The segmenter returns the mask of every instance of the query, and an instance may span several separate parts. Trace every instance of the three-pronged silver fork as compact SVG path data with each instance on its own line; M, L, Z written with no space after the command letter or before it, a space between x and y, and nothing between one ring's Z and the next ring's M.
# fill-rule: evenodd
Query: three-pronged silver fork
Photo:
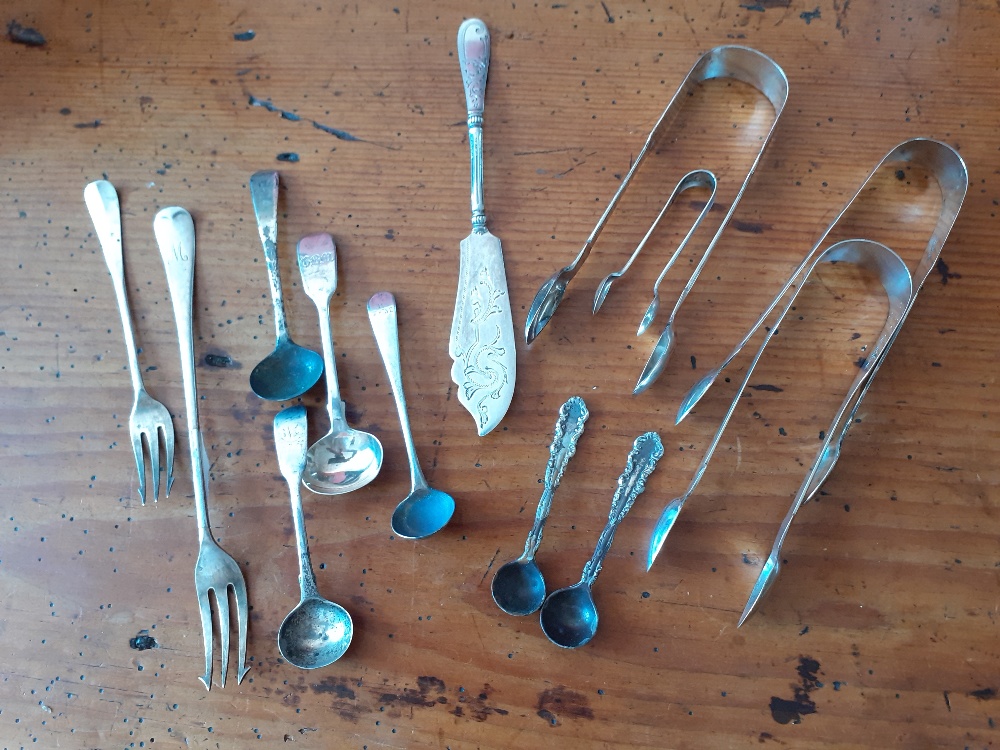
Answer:
M84 191L84 198L94 225L114 287L122 324L134 397L129 423L130 437L139 479L138 493L143 506L146 500L146 480L143 445L144 439L149 451L154 501L158 500L160 472L160 445L161 437L165 451L165 465L166 471L165 494L168 498L173 481L174 432L170 413L163 404L149 396L144 387L138 362L136 345L124 280L120 203L114 185L104 179L88 184Z
M192 313L195 249L194 225L190 214L182 208L170 207L159 210L154 219L154 234L165 268L173 310L177 325L193 485L199 537L199 553L195 568L195 583L203 632L205 656L205 674L199 678L207 689L211 690L213 658L213 622L209 593L214 593L219 622L219 636L221 651L221 667L220 686L225 687L228 664L230 636L229 598L231 589L236 599L239 640L237 680L239 685L248 670L245 665L247 639L248 605L245 581L239 566L214 540L209 523L205 479L205 453L200 431L194 364Z

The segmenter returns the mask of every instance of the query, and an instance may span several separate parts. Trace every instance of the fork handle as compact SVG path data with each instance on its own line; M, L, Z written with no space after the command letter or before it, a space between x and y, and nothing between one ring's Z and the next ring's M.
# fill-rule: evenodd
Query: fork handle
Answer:
M87 185L84 190L84 196L113 284L122 324L132 386L136 396L142 390L143 386L138 362L135 338L125 286L123 259L120 203L116 190L112 184L105 180L98 180Z
M185 208L169 207L159 210L154 219L154 234L164 265L177 329L186 412L195 504L200 541L210 534L203 468L203 447L200 431L194 361L193 326L192 314L195 253L195 237L193 220Z

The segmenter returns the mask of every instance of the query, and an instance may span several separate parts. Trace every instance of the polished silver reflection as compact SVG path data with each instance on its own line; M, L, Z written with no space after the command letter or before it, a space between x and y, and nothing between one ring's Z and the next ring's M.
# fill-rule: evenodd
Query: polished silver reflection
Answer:
M372 434L351 428L347 423L337 376L330 319L330 299L337 287L336 247L330 234L321 233L302 237L297 246L297 257L304 290L318 309L327 391L327 411L330 421L330 431L308 449L302 481L308 489L319 494L334 495L343 494L365 486L376 477L382 464L383 451L380 441Z
M348 612L341 606L319 596L309 555L300 488L307 443L307 419L305 407L300 405L285 410L276 415L274 422L274 436L280 470L289 488L299 565L300 602L284 619L278 631L278 645L281 655L294 666L305 669L313 669L327 666L341 657L349 647L353 634L353 622Z

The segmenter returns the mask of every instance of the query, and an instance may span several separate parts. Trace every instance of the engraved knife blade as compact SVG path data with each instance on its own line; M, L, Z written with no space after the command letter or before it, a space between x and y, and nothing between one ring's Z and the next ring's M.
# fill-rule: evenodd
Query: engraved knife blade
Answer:
M483 194L483 112L490 53L490 36L485 23L478 19L469 19L462 24L458 33L458 54L466 97L471 174L472 233L460 243L459 281L448 351L452 359L451 377L458 387L458 399L475 420L479 436L483 436L497 426L507 411L513 397L516 369L516 353L510 302L500 240L487 230Z

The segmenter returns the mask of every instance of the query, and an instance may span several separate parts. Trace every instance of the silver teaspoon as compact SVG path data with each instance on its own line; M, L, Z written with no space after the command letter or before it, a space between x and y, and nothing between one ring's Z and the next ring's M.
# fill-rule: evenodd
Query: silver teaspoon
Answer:
M421 471L413 440L402 382L395 298L388 292L378 292L371 297L367 306L368 314L378 348L387 372L399 417L409 462L411 481L411 491L398 505L393 514L391 524L394 533L403 538L418 539L430 536L445 526L452 516L455 508L455 501L450 495L429 486Z
M541 541L545 523L549 514L554 493L558 487L570 459L575 455L577 443L583 431L589 412L583 400L574 395L561 406L555 428L544 479L544 490L539 501L533 526L529 533L523 553L518 559L508 562L498 569L493 579L491 588L493 599L501 610L508 614L522 616L535 612L543 603L545 596L545 582L541 571L533 559Z

